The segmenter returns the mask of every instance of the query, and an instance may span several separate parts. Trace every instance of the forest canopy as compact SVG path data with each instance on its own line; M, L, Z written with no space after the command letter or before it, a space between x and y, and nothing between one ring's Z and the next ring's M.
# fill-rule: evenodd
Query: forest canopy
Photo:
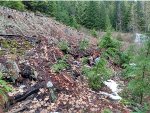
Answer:
M83 26L89 29L95 29L101 31L106 31L107 25L109 21L111 25L113 29L113 30L117 31L126 32L131 32L144 31L144 30L149 28L150 19L149 18L150 15L148 9L150 7L150 3L149 2L137 1L90 1L41 1L12 1L14 2L8 1L2 1L1 0L0 5L6 6L12 8L23 11L28 10L45 14L49 16L54 17L59 21L64 23L65 24L73 27L78 28L81 26Z

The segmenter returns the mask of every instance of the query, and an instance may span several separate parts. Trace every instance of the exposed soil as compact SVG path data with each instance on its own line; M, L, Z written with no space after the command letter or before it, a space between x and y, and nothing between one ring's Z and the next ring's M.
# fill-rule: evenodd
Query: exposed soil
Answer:
M0 55L0 64L5 65L10 61L16 64L20 71L22 63L28 64L31 68L36 76L30 79L27 72L26 78L21 77L21 73L17 73L16 68L11 69L16 71L11 75L15 78L15 83L11 83L15 90L11 95L10 100L6 103L11 104L2 108L8 113L38 113L59 112L63 112L67 113L76 112L82 113L83 112L93 112L98 113L102 112L106 108L110 109L114 113L128 113L131 111L128 109L119 102L115 102L110 100L105 96L101 95L97 92L90 89L88 85L87 78L81 74L81 67L74 63L75 60L81 63L80 59L83 57L92 57L94 58L98 55L100 55L100 51L96 47L97 43L97 39L96 39L81 32L61 24L50 18L46 17L34 16L36 15L32 13L20 12L11 9L0 7L0 18L1 29L0 34L7 35L15 35L13 36L0 36L0 40L10 41L11 44L13 39L17 44L16 48L14 45L7 48L0 45L0 49L2 52ZM58 59L63 57L66 54L57 47L58 42L62 40L67 40L69 43L70 49L68 53L67 63L69 64L69 68L59 72L60 73L54 73L51 67ZM84 38L88 38L90 45L85 51L79 51L78 46L79 41ZM109 63L110 69L111 67L114 71L118 71L121 69ZM16 97L19 95L24 96L29 95L22 99L23 100L16 101L14 97L18 98ZM46 84L50 81L54 84L52 88L47 88ZM16 51L10 52L11 48L15 48ZM109 92L109 90L105 88L100 89L104 90ZM23 88L18 88L24 85L26 86ZM74 69L77 72L74 76ZM19 50L23 50L20 52ZM53 96L50 94L54 94Z

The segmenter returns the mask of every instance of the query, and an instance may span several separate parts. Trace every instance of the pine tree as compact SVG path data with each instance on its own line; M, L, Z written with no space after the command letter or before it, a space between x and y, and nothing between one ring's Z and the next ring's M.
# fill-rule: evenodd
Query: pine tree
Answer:
M108 13L106 16L105 29L107 31L112 29L112 27L109 16L108 17Z
M91 29L96 28L94 29L98 29L99 25L98 22L99 20L97 12L98 10L97 2L95 1L91 1L87 2L87 5L85 9L85 15L83 15L84 17L83 25L88 28Z
M75 17L77 21L77 23L82 24L83 24L83 16L85 12L84 13L85 7L85 2L83 1L76 1L75 7L76 13L75 12Z
M150 38L148 38L144 43L144 44L140 45L143 47L136 47L137 49L135 53L134 52L134 57L132 58L130 62L135 63L135 66L129 66L128 69L127 75L132 75L130 74L134 75L133 79L130 80L129 84L129 88L133 95L137 97L134 97L134 99L139 101L140 104L144 103L143 102L144 97L146 96L150 96L150 82L149 84L150 78Z
M106 18L106 3L103 1L101 1L100 3L99 1L97 15L98 19L97 23L99 31L100 30L105 30L106 24L105 26Z
M21 11L25 10L25 7L23 3L21 2L23 1L0 1L0 5L14 9L20 10Z
M56 16L57 12L57 5L56 1L48 1L47 5L48 9L46 10L48 10L48 14L49 14L54 17Z
M149 32L150 30L150 9L149 11L150 7L150 2L148 1L143 1L144 9L144 16L145 26L145 30L146 28Z
M144 2L139 1L138 0L136 4L137 16L137 20L138 28L140 31L144 31L145 27L144 13L144 8L142 4Z
M129 23L131 19L131 3L128 1L123 1L122 6L122 20L123 18L122 24L123 28L122 26L123 31L127 32L127 31L131 30L129 28Z

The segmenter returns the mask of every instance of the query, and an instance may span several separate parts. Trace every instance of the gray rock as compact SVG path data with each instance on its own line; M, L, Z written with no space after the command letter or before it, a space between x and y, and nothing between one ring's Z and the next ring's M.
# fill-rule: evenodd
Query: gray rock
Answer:
M98 57L93 61L96 63L98 63L100 61L100 57Z
M6 78L11 78L11 79L14 83L15 81L19 76L19 72L20 72L18 65L15 61L9 59L9 61L8 59L6 63L5 64L6 69L5 70L5 74L4 74Z
M48 89L49 88L53 87L53 85L51 81L48 81L46 85L47 85Z
M21 69L20 73L23 78L29 78L31 80L35 80L37 77L38 73L34 71L34 70L31 66L24 63L23 63L21 64L20 65L20 71Z
M0 72L4 73L8 72L7 68L1 63L0 64Z

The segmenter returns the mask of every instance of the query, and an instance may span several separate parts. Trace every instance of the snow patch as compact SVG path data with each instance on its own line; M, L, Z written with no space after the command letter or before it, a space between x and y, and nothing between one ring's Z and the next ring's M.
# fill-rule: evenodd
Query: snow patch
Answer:
M139 44L144 42L148 37L146 35L138 33L135 34L135 38L134 42Z
M53 83L50 81L48 81L46 85L47 85L47 88L49 88L53 87Z
M112 90L112 92L118 92L118 88L117 90L118 84L116 82L110 79L111 80L104 81L104 83L106 86Z
M118 94L119 91L120 93L120 89L118 89L118 85L115 81L110 79L111 80L104 81L104 84L110 89L112 89L110 90L114 93L110 94L106 92L99 92L102 94L107 96L113 100L121 100L122 99Z
M122 98L116 93L110 94L106 92L101 92L99 93L109 97L110 99L115 100L121 100Z
M128 65L132 66L136 66L136 64L135 63L131 63Z

